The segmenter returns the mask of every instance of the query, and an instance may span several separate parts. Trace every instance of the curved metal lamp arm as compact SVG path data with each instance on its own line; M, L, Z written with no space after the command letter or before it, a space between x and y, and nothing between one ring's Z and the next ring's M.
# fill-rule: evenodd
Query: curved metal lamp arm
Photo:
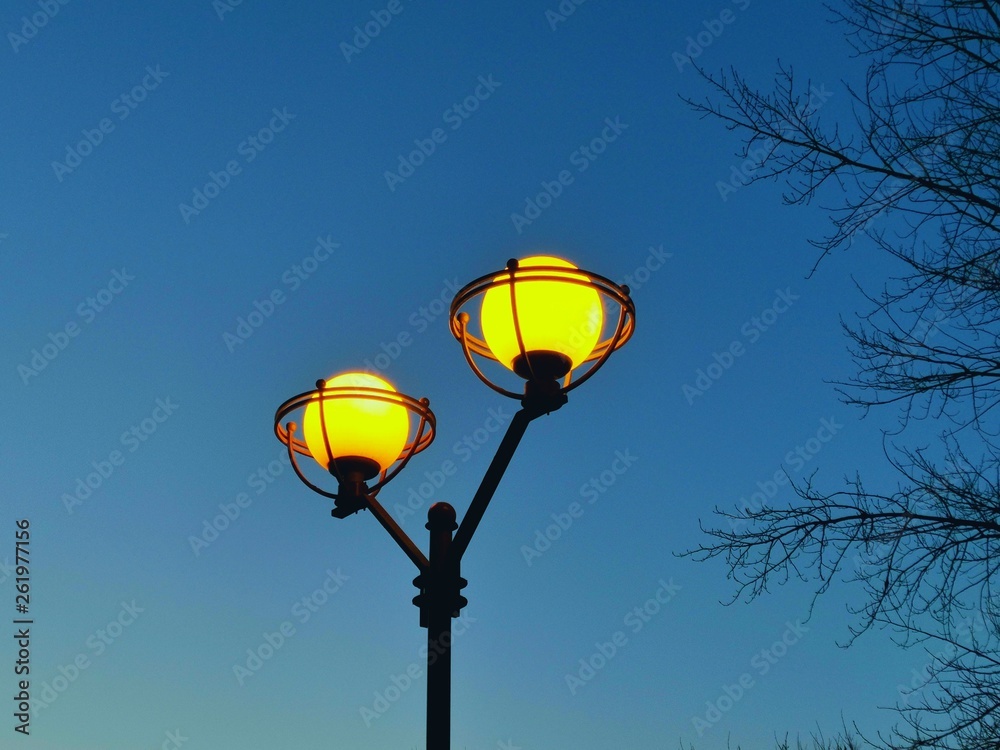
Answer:
M298 465L295 455L296 452L301 452L296 445L294 434L297 429L297 424L291 421L286 424L286 430L287 440L286 444L291 465L297 477L312 490L318 494L331 499L338 499L338 495L324 490L311 482L304 474Z
M425 408L419 414L419 421L413 441L405 447L401 458L391 472L382 471L379 481L371 490L372 497L377 495L379 490L387 483L396 476L415 454L429 445L436 429L436 421L428 408L429 399L421 398L418 403ZM425 428L430 425L430 431L425 433Z
M627 330L630 337L632 332L626 328L627 321L634 321L634 306L630 309L623 305L619 311L618 321L615 328L615 332L599 356L591 358L596 362L574 382L570 383L572 372L568 373L563 387L567 392L577 387L588 380L604 363L613 352L627 341L627 337L623 339L623 335Z
M370 492L364 498L370 511L416 566L421 574L426 573L430 567L428 559Z
M517 399L521 398L521 395L498 386L491 382L481 370L473 357L470 347L472 342L469 337L467 328L469 317L467 313L460 313L457 319L457 323L458 339L462 346L464 355L468 364L480 381L484 383L487 387L504 396Z
M449 550L449 562L457 564L461 559L472 538L529 423L541 414L522 409L516 412L456 533Z

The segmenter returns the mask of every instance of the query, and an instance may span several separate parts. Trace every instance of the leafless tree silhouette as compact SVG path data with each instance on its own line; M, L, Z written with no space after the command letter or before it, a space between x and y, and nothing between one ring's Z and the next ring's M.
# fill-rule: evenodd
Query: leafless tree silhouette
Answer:
M823 490L809 480L796 486L797 500L792 506L716 510L719 525L706 530L709 540L684 555L725 560L738 586L736 598L753 598L793 576L815 582L817 596L845 575L865 590L851 639L874 627L892 628L901 644L925 649L929 659L897 706L901 721L891 736L876 739L887 747L1000 748L1000 602L994 589L1000 564L1000 434L994 409L1000 400L1000 5L990 0L845 0L830 11L868 67L863 86L847 86L854 117L831 126L809 102L810 83L798 81L790 67L780 66L775 88L761 92L734 70L716 76L700 70L713 92L704 100L687 100L698 112L744 134L744 155L763 157L747 182L774 178L787 184L786 203L822 201L831 214L832 231L815 241L817 261L866 237L871 251L895 257L901 270L876 293L865 293L870 306L844 327L858 369L854 378L837 386L846 402L866 409L894 404L899 410L899 427L886 435L886 459L899 475L895 487L880 492L869 489L857 474L837 491ZM930 446L913 446L915 421L932 420L937 434Z

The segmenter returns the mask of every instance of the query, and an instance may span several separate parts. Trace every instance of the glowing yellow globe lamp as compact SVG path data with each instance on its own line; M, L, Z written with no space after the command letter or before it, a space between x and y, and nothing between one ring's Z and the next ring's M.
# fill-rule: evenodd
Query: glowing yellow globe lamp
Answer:
M630 340L635 324L635 308L627 287L597 274L579 268L567 260L547 254L538 254L519 260L511 259L504 270L482 276L463 287L452 302L450 326L475 374L493 390L526 403L537 396L536 406L547 410L565 402L565 394L586 380L603 365L609 355ZM494 361L526 380L524 394L514 392L493 381L488 372L477 364L477 358ZM474 300L479 300L478 316L469 315L475 309Z
M494 278L499 284L488 289L483 296L481 318L483 337L497 361L526 379L535 378L545 379L561 377L587 360L598 343L604 324L600 293L590 285L586 275L571 273L577 266L560 258L538 255L519 260L517 279L505 274Z
M280 406L275 416L275 434L287 447L292 468L302 481L316 492L337 501L333 516L343 517L366 507L367 498L372 497L406 465L411 457L426 448L435 437L436 421L427 399L416 399L399 392L385 379L363 372L346 372L316 382L316 389L295 396ZM337 492L327 491L310 481L296 459L296 455L309 456L339 482ZM288 418L301 412L301 438L298 433L299 425ZM368 481L376 477L378 481L369 486ZM416 427L411 436L411 427L415 421Z
M386 381L369 373L348 372L329 378L321 391L335 393L337 397L324 399L320 393L305 408L303 420L304 439L311 455L324 469L330 470L333 462L346 461L357 464L361 459L372 464L368 478L385 470L397 460L405 447L409 433L409 419L406 407L388 394L396 394L396 389Z

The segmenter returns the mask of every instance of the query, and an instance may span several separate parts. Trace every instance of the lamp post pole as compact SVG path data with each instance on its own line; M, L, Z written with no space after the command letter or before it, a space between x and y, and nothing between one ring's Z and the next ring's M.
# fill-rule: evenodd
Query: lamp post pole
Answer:
M429 508L426 527L430 533L428 567L414 582L422 591L413 601L421 608L421 623L428 631L427 708L427 735L426 750L450 750L450 703L452 631L450 622L468 602L460 592L467 582L460 575L461 559L528 425L533 419L559 408L566 399L559 393L540 400L529 400L526 396L524 407L516 413L481 482L459 527L456 512L451 505L440 501ZM459 533L453 538L452 534L457 528Z
M368 509L420 571L414 581L420 593L412 600L419 608L421 626L428 628L426 750L450 750L452 621L468 603L461 591L467 583L460 573L462 558L530 422L567 404L567 393L587 380L633 334L635 310L627 287L547 255L524 260L526 271L519 275L520 261L511 259L503 272L484 275L460 290L451 306L451 329L475 375L493 390L521 402L459 526L454 508L445 502L434 503L428 510L429 554L425 556L376 498L377 492L434 439L436 420L426 401L398 393L389 383L367 373L345 373L316 383L316 390L297 395L280 406L275 416L275 435L287 446L290 463L298 477L312 490L336 502L330 514L339 519ZM493 383L477 364L474 355L502 364L525 380L523 395ZM339 482L336 493L310 482L297 463L296 454L312 457ZM482 295L482 324L483 340L467 329L470 317L462 308ZM602 341L602 296L619 306L618 319ZM304 409L303 439L296 437L298 423L284 418ZM418 419L415 437L407 442L409 419ZM571 372L586 362L591 366L571 383ZM502 355L493 349L487 327L493 332ZM523 285L523 294L514 294L517 285Z
M423 604L422 619L426 619L428 645L426 750L446 750L450 749L451 663L452 633L451 621L456 609L459 580L457 565L449 557L453 532L457 527L455 509L447 503L436 503L429 508L426 528L430 531L429 568L426 581L427 591Z

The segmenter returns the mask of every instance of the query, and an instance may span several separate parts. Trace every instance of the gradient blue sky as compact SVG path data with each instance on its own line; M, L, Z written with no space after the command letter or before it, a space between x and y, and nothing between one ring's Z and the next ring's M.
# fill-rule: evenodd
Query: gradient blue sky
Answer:
M713 71L732 64L767 88L779 58L832 93L821 114L842 118L850 110L842 79L857 79L860 65L818 4L748 0L678 3L588 1L551 28L557 1L450 5L400 0L390 24L348 61L341 46L388 3L242 3L222 12L209 0L121 5L77 0L62 5L15 0L1 13L4 118L0 282L4 318L0 561L13 562L15 519L30 518L32 534L32 693L37 699L81 654L88 665L32 721L30 738L15 736L9 701L0 746L71 750L169 747L179 730L184 748L422 748L425 692L422 677L367 727L361 712L421 658L411 565L367 513L340 521L281 464L271 424L275 407L322 376L364 364L404 332L411 340L384 372L397 388L430 399L439 421L439 439L380 495L390 508L451 459L458 469L434 495L463 511L498 442L489 410L510 414L516 406L482 386L469 371L435 301L514 256L550 251L621 282L660 252L670 257L633 287L639 316L635 338L559 412L532 425L466 557L468 626L455 645L453 747L596 750L630 748L770 746L772 736L838 728L842 717L872 731L891 725L898 687L927 656L898 650L879 632L842 651L857 590L841 584L820 600L803 634L785 635L809 610L811 587L794 583L753 604L720 605L733 591L722 566L676 559L672 553L698 544L714 504L732 507L785 466L796 480L814 471L830 488L860 469L874 486L895 481L882 468L879 414L866 419L839 403L829 382L853 372L837 320L863 306L850 274L874 285L892 270L864 241L829 259L807 280L816 255L806 241L826 230L823 209L781 207L779 184L740 189L723 200L717 186L739 162L737 136L696 116L678 98L707 93L691 67L676 65L692 37L712 38L697 60ZM516 227L510 216L566 168L574 181L532 224ZM542 556L527 563L521 549L575 501L586 511ZM692 404L681 390L735 340L746 352ZM619 630L627 644L575 694L565 679ZM296 631L242 686L232 671L288 620ZM384 175L438 127L445 134L425 163L391 190ZM241 345L227 347L224 336L277 288L284 302ZM195 554L190 539L244 492L251 501L225 531ZM64 495L117 450L119 463L89 498L68 510ZM582 173L572 154L600 134L608 117L628 126ZM662 579L680 589L637 633L625 617L655 594ZM746 674L753 683L700 737L694 721ZM613 466L619 451L638 459L592 504L582 488ZM295 604L324 584L329 570L345 581L305 623ZM180 208L229 164L229 180L196 216ZM70 325L74 334L37 375L19 369ZM481 78L498 83L466 120L446 113L475 92ZM824 419L842 426L806 463L793 455L822 429ZM311 274L295 275L319 237L338 246ZM2 634L12 632L14 580L0 582ZM749 331L781 293L795 300L766 330ZM784 636L796 642L762 674L760 653ZM1 649L4 695L14 691L12 638ZM66 153L103 124L95 147L77 161ZM22 42L14 38L34 13L47 22ZM422 545L425 532L419 516L400 519ZM272 125L282 128L258 147L246 140ZM482 450L463 452L456 445L479 436Z

